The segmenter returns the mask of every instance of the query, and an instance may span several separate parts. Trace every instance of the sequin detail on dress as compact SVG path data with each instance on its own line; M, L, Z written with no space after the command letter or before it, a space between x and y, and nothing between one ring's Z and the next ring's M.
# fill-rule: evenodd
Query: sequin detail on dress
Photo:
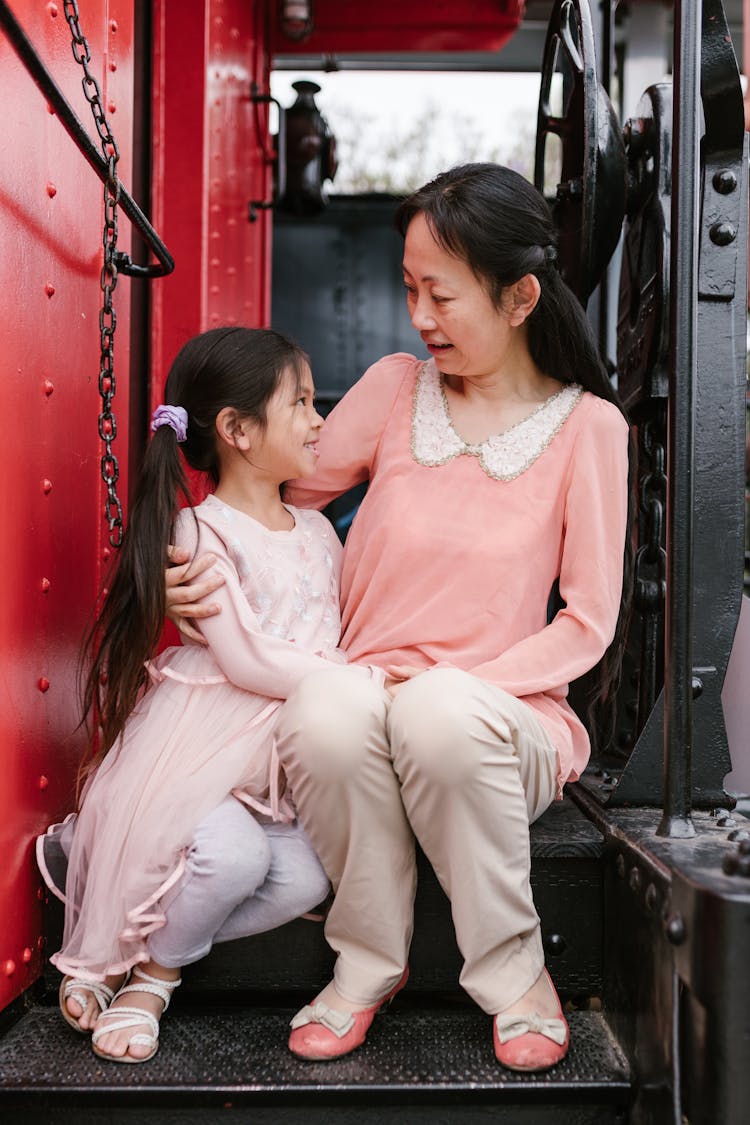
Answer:
M562 427L584 392L579 384L568 384L538 406L530 415L501 434L495 435L476 445L465 442L456 431L451 420L441 377L433 361L427 361L422 365L414 391L412 418L412 455L419 464L429 467L442 465L463 454L477 457L481 468L491 478L507 482L519 476L538 459Z

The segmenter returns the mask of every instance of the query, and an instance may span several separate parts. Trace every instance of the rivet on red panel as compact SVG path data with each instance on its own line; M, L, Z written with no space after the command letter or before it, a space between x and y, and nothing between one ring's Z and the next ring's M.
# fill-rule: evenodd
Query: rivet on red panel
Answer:
M237 271L236 267L232 266L231 266L227 268L226 273L228 276L232 276L236 275Z
M51 298L55 293L55 286L51 282L47 282L45 286L45 292L48 298Z
M238 28L232 27L230 30L230 38L237 40L240 38L240 32Z
M116 104L112 101L111 100L108 104L108 112L112 114L116 113Z
M210 287L210 292L212 295L216 295L220 293L220 286L218 285L214 285Z
M54 390L54 386L51 380L45 379L42 385L44 393L47 397L51 396Z
M45 495L47 495L51 492L52 488L52 482L46 478L42 480L42 489Z
M57 193L57 187L51 182L47 182L46 189L47 193L50 198L54 198Z
M8 958L3 964L3 971L6 976L11 976L15 973L16 966L14 961Z
M40 585L41 591L44 594L48 593L51 587L51 581L45 577L41 579Z
M49 689L50 685L50 681L45 677L43 676L38 679L38 687L41 693L46 693Z
M104 547L102 551L102 559L107 560L111 557L111 552L109 547Z
M29 947L25 947L22 953L22 961L25 963L29 963L33 957L32 951Z
M46 776L42 775L39 779L38 784L39 789L43 791L47 788L49 784L49 780Z
M114 73L117 69L117 62L113 60L109 62L109 70Z
M237 225L237 221L236 217L230 217L227 221L227 226L235 226Z
M57 4L53 3L48 3L48 10L50 15L53 19L57 17L58 13L58 9Z
M116 33L118 29L118 25L116 19L115 21L114 19L110 21L110 29L112 33Z
M219 258L214 258L210 260L210 263L211 267L216 268L220 266L221 262Z

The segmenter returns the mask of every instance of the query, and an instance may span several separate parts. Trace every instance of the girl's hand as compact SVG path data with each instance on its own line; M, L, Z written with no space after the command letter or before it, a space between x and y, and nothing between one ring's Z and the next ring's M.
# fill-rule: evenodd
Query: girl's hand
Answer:
M168 549L168 557L172 565L165 571L166 597L166 616L177 628L181 634L205 646L207 642L191 622L195 620L212 616L220 612L220 606L215 603L201 601L225 583L222 575L210 575L202 581L188 586L186 583L207 571L216 561L215 556L210 554L202 555L191 562L189 551L170 545Z
M385 689L391 697L393 699L408 681L412 678L422 673L425 670L408 666L392 666L387 672L384 684Z

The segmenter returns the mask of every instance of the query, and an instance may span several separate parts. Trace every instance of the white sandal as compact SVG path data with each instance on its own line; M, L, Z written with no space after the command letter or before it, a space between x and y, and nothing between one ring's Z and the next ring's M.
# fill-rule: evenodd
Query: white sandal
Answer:
M100 1016L92 1036L92 1049L98 1057L120 1063L140 1063L149 1061L158 1051L159 1020L144 1009L128 1006L121 1006L116 1008L109 1008ZM173 981L156 978L136 967L133 971L131 980L137 982L122 986L115 999L127 993L151 993L163 1001L162 1016L167 1009L173 992L181 983L181 978ZM137 1058L130 1055L115 1056L102 1051L97 1046L98 1042L104 1035L129 1029L145 1023L150 1029L150 1034L141 1032L130 1037L128 1045L133 1044L141 1045L151 1048L149 1054L142 1058Z
M82 1028L77 1019L67 1008L66 1000L73 999L80 1005L83 1014L88 1005L90 997L85 995L84 990L94 997L100 1010L100 1015L106 1011L113 999L115 994L114 990L102 982L79 977L64 976L59 989L59 1005L62 1016L71 1027L80 1034L91 1034L92 1028Z

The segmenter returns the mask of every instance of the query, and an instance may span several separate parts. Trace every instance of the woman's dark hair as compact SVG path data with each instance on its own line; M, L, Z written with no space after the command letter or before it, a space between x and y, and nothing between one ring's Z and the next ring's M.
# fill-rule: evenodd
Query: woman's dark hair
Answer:
M164 571L168 565L167 551L180 501L193 504L179 449L192 469L205 473L215 486L220 478L215 421L220 411L227 407L265 427L268 403L289 370L299 380L307 357L299 347L275 331L237 327L215 328L189 340L174 360L165 385L164 404L185 408L188 418L186 440L178 445L176 432L170 425L159 426L147 448L116 570L100 612L84 642L83 717L89 721L99 746L84 772L89 773L118 739L148 677L144 664L154 653L160 639L165 613Z
M422 213L434 237L443 248L467 263L488 289L491 299L500 308L504 291L528 273L536 276L542 289L538 303L526 321L529 351L535 364L545 374L565 383L577 383L592 393L615 404L627 418L601 359L594 333L581 305L557 270L557 233L549 206L541 193L519 174L506 167L488 163L474 163L449 169L405 199L396 212L396 225L404 237L413 218ZM611 738L614 729L616 698L628 628L633 578L633 543L635 453L631 439L629 452L628 515L621 607L614 639L598 666L589 714L592 738L601 747Z

